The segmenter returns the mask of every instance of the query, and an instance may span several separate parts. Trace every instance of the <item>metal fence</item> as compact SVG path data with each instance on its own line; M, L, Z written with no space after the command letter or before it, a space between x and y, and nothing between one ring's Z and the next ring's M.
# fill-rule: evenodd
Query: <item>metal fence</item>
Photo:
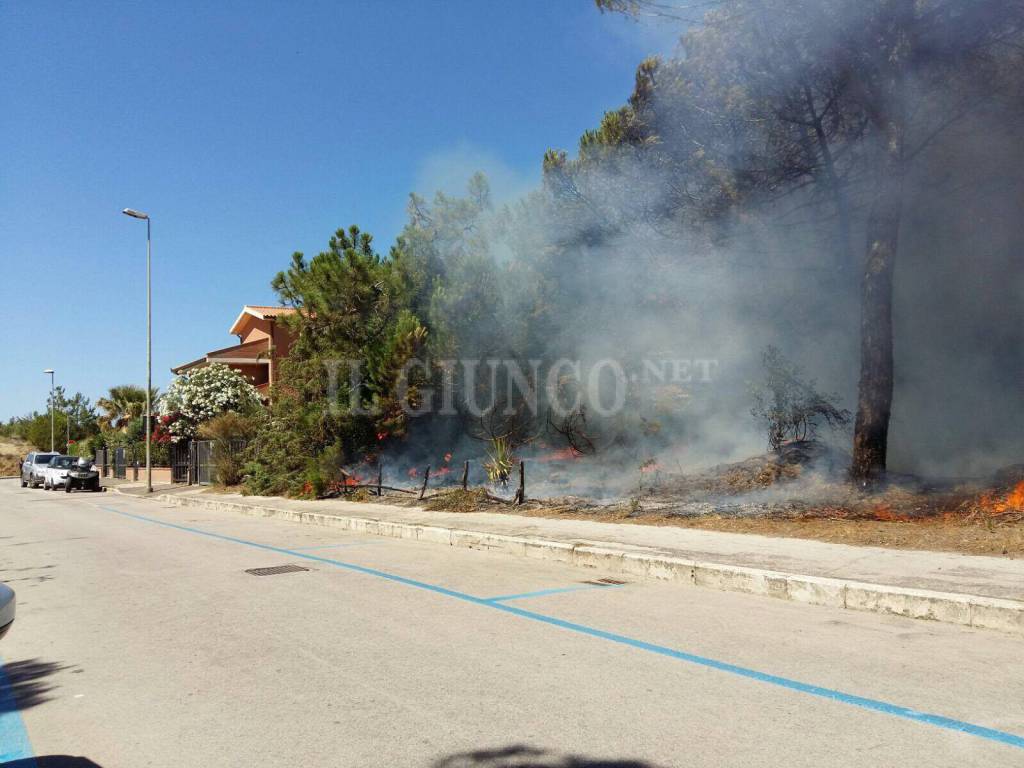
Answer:
M139 479L139 469L140 459L144 457L144 454L139 454L135 446L128 447L118 447L113 450L112 461L112 471L114 479L127 479L129 470L131 469L132 479L136 481Z
M197 484L211 484L216 482L216 467L214 463L213 451L214 445L213 441L203 440L205 441L195 441L196 466L197 470L195 475Z
M172 444L170 448L170 457L172 480L173 483L186 483L191 484L194 474L192 470L192 441L183 440L176 443Z
M114 449L113 462L113 477L116 479L126 479L128 463L127 452L124 447L118 447Z
M107 477L108 473L108 450L105 448L99 448L94 452L93 461L94 465L98 468L102 477Z
M204 485L213 484L218 481L216 462L215 440L190 440L180 442L171 446L170 457L171 455L172 482ZM248 444L246 440L231 440L228 445L228 450L233 454L238 454L244 451Z

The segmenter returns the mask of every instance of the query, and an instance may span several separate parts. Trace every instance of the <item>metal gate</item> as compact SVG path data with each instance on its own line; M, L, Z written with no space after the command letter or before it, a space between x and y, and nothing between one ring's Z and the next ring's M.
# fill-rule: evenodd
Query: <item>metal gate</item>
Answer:
M212 484L216 482L216 470L213 458L213 441L194 441L196 460L196 481L200 484Z
M127 450L123 447L117 447L114 451L114 462L113 460L114 470L113 475L115 479L126 479L126 472L128 464Z
M191 441L186 440L182 440L176 443L172 443L170 447L170 457L172 472L172 483L186 483L190 482L191 446Z
M107 477L108 471L108 450L105 448L99 448L94 453L93 462L103 478Z

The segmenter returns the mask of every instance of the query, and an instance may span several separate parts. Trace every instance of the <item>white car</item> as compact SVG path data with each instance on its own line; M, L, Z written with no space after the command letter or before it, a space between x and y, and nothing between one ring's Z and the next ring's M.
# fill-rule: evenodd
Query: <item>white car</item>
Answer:
M54 490L58 488L63 488L67 480L68 473L77 463L79 457L63 455L57 455L52 458L43 471L43 488L46 490Z
M4 584L0 582L0 639L6 634L13 624L15 618L16 606L16 600L14 591Z
M21 474L21 487L26 487L37 488L44 480L44 475L46 467L52 459L59 455L54 452L31 452L25 459L22 465Z

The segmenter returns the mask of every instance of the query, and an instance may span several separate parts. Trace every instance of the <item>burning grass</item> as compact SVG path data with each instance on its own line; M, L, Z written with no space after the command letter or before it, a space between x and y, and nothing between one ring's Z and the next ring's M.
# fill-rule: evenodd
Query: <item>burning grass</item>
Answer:
M611 468L571 449L541 453L527 459L526 503L493 495L494 486L459 487L453 478L442 478L428 487L421 501L420 473L408 473L415 487L391 488L385 484L383 496L376 497L373 480L367 483L360 475L347 475L335 490L347 499L426 507L430 510L466 513L479 511L661 526L665 525L873 546L937 550L1012 557L1024 557L1024 465L1007 468L988 481L926 481L912 477L893 477L886 486L866 491L853 486L844 475L850 457L830 451L812 440L784 444L783 449L694 473L672 472L659 460L645 459L632 472ZM576 490L587 477L592 480L591 492ZM452 456L448 453L442 466L447 468ZM611 487L619 491L601 494Z
M869 493L858 491L845 482L818 482L809 498L785 495L771 500L749 501L741 494L728 503L689 502L671 505L660 493L658 503L647 501L639 505L632 501L596 507L559 503L523 511L528 514L653 525L666 525L728 532L810 539L856 545L958 552L978 555L1024 557L1024 479L1014 483L985 488L973 483L944 488L895 486Z

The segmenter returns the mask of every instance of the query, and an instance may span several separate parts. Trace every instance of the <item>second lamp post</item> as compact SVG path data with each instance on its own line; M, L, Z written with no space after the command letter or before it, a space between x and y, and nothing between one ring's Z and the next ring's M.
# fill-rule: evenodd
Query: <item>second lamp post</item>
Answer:
M151 399L152 383L151 371L152 351L151 274L151 223L149 215L133 209L126 208L121 212L131 217L145 220L147 225L147 250L146 273L147 299L147 377L145 397L146 403L145 425L146 429L146 471L147 493L152 493L151 443L152 437L151 413L152 409Z

